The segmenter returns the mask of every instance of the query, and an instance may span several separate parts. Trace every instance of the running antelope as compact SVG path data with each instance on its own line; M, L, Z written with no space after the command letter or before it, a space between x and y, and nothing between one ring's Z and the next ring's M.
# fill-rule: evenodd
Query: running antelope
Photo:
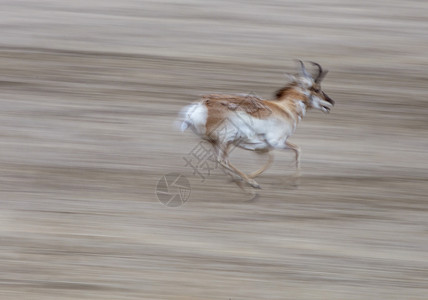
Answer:
M273 155L269 152L275 149L291 149L295 154L296 174L299 174L300 164L300 150L298 146L289 142L288 138L295 132L297 124L305 115L307 110L314 108L328 113L335 102L321 90L321 82L327 73L318 63L310 62L319 69L317 74L314 78L306 69L302 61L299 61L300 65L299 75L289 75L290 81L287 85L277 91L274 100L265 100L252 96L212 94L202 96L202 100L183 108L181 130L183 131L190 127L197 135L211 143L217 157L217 161L227 170L229 174L242 180L254 188L261 188L254 178L268 169L273 161ZM228 155L232 147L236 147L261 153L269 153L268 162L258 170L248 175L238 169L229 162Z

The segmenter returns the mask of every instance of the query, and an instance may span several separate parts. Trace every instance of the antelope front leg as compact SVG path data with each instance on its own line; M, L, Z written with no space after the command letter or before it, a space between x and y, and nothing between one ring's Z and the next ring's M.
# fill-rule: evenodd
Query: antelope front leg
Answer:
M287 141L285 142L286 148L286 149L290 149L294 151L295 153L295 157L296 171L294 177L299 177L300 175L300 151L301 153L300 147L294 144Z

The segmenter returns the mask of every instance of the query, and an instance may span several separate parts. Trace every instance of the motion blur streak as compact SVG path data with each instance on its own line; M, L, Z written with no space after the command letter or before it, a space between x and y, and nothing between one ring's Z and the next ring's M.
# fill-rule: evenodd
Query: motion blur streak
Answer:
M428 1L328 1L209 1L197 0L167 1L59 0L29 1L3 0L0 12L0 129L0 299L9 299L330 299L426 299L428 292L428 190L427 119L428 37ZM316 110L307 115L290 141L301 146L302 175L298 188L287 177L294 172L293 153L278 153L274 166L257 179L263 188L252 202L216 168L202 181L182 160L199 142L192 133L179 133L173 126L180 108L208 93L251 93L266 99L286 83L285 73L296 69L295 59L317 62L330 71L322 87L337 104L328 116ZM184 205L170 208L158 201L155 190L159 179L168 173L181 174L191 182ZM230 161L249 173L264 163L262 157L236 149Z

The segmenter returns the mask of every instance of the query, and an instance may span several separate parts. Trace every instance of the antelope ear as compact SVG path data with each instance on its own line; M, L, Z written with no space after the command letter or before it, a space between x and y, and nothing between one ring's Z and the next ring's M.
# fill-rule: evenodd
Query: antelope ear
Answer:
M285 77L291 82L296 82L297 80L297 79L294 75L287 73L286 72Z

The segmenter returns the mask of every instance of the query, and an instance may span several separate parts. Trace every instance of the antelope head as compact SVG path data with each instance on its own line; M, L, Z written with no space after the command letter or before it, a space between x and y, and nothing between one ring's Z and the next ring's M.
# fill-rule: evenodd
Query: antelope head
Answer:
M323 70L320 64L313 62L310 63L318 68L318 73L314 78L306 69L302 61L299 59L300 67L300 77L295 80L304 91L305 95L309 98L307 104L309 108L313 108L318 109L326 113L328 113L332 107L335 103L326 93L322 91L321 86L321 82L328 72L327 70Z

